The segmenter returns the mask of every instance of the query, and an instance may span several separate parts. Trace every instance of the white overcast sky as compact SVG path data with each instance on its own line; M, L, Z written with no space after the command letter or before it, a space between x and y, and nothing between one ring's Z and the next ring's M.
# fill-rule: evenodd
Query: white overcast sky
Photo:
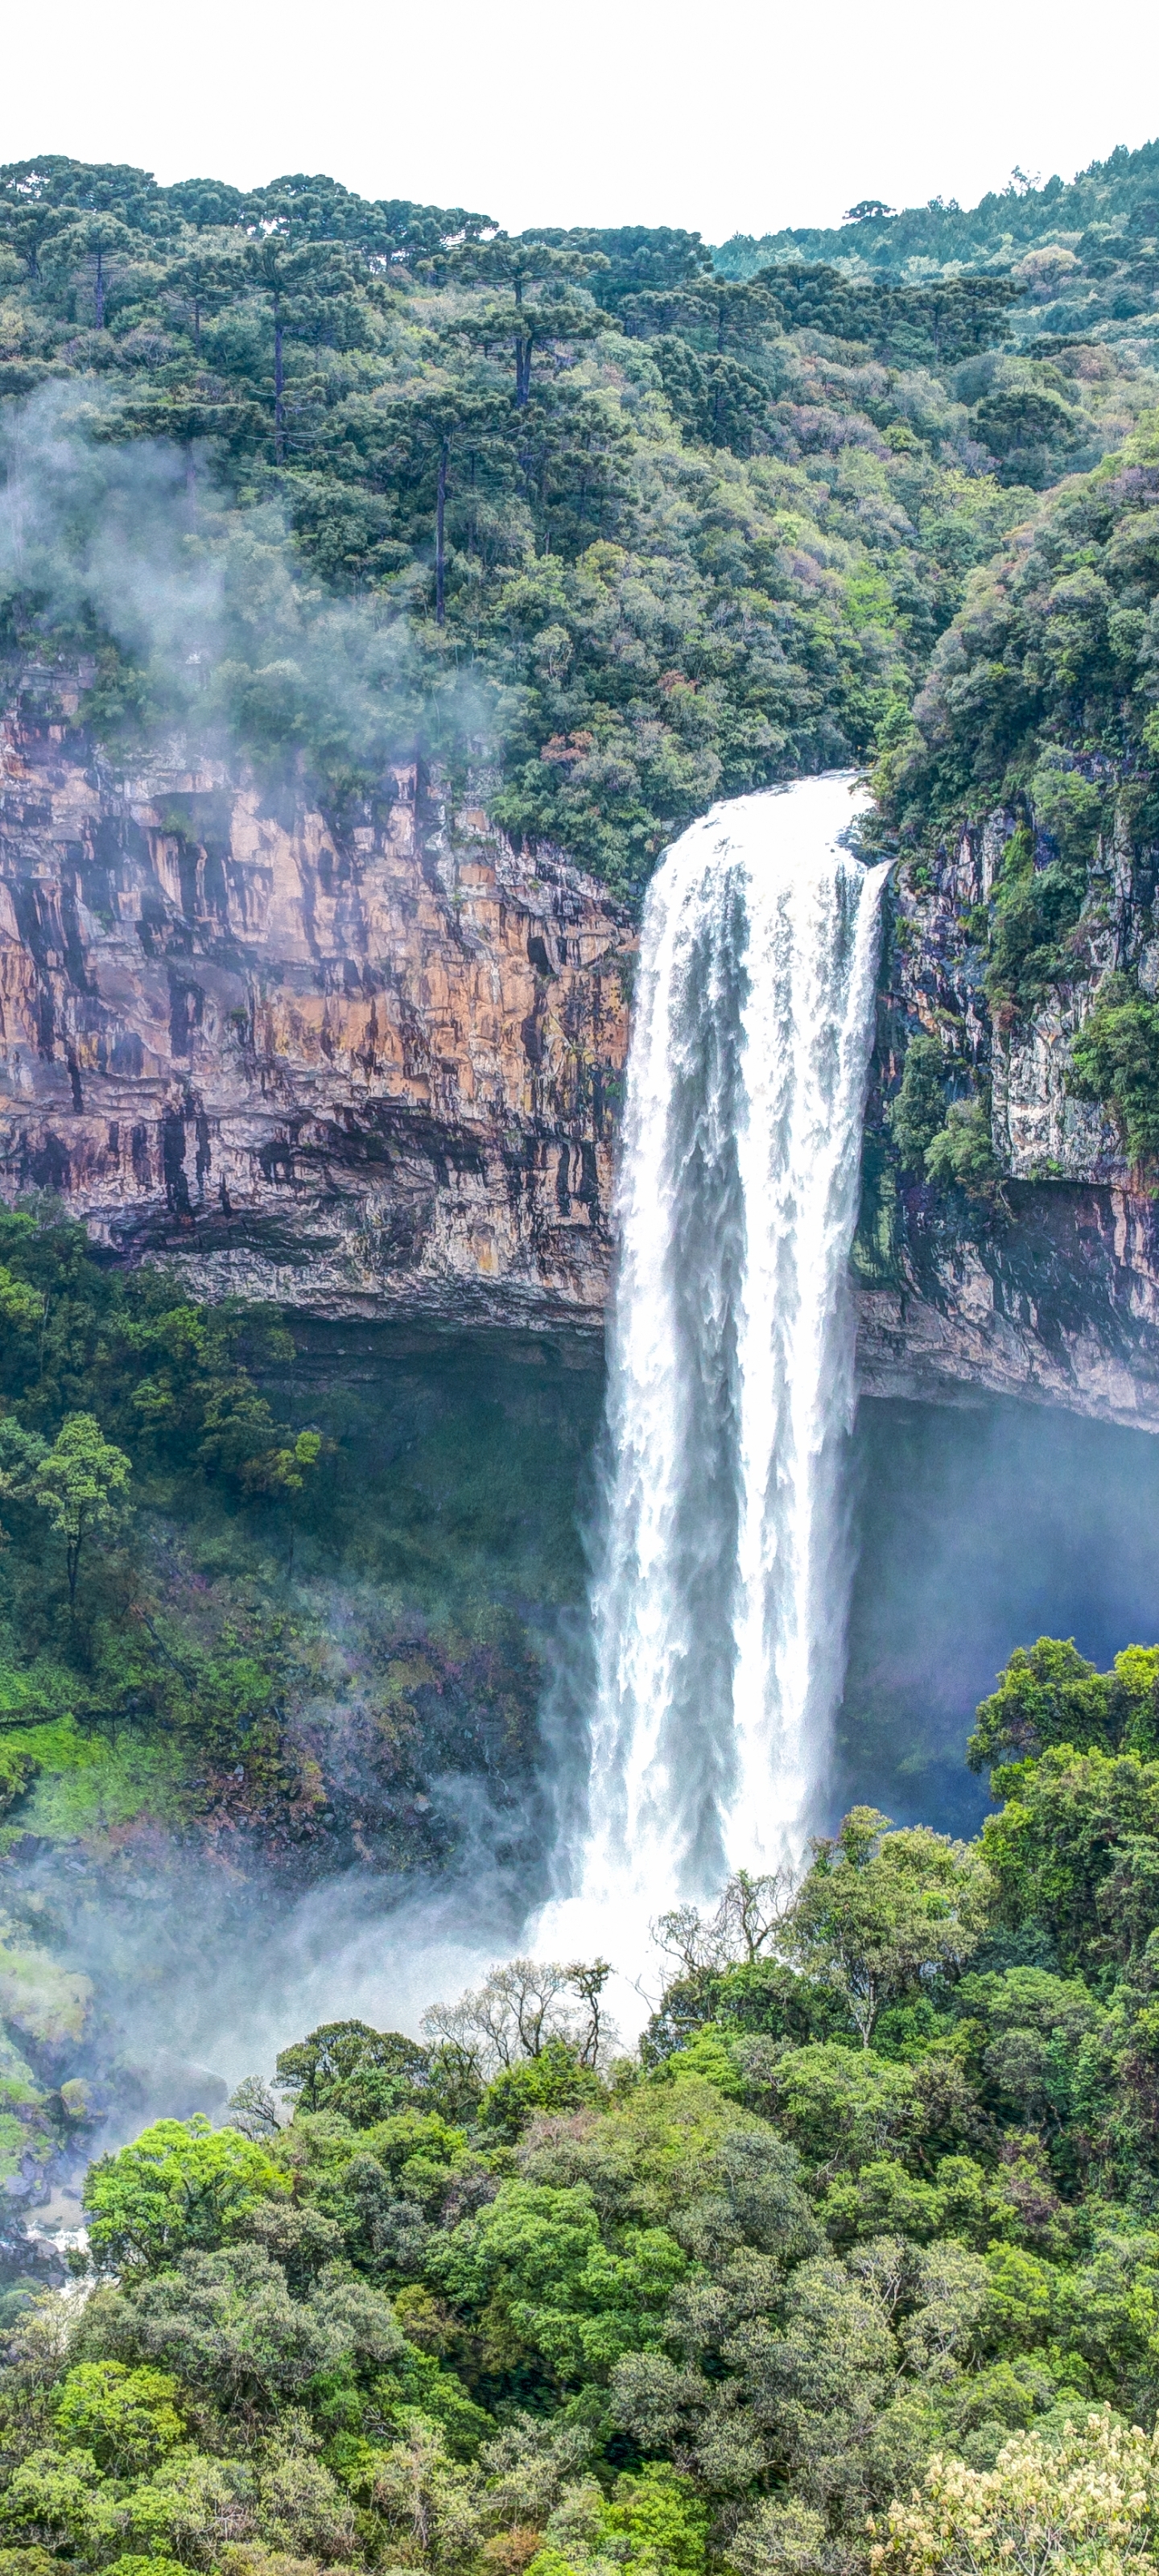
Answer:
M833 223L855 198L871 193L903 206L940 193L969 205L1012 171L1069 176L1122 141L1132 148L1159 132L1159 9L1153 0L954 0L733 0L726 7L675 0L363 0L167 0L58 0L43 14L8 4L0 61L0 161L51 151L147 166L163 181L208 174L246 186L295 170L328 172L362 193L473 207L514 229L538 222L664 222L698 228L710 240L797 223Z

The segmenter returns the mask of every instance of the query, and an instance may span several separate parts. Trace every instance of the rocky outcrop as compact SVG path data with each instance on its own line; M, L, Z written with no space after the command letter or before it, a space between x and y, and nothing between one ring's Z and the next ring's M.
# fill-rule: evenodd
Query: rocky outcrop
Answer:
M609 1207L615 1115L626 1051L631 928L603 890L558 857L520 858L479 813L449 814L407 768L394 772L391 796L344 828L205 771L116 778L72 727L67 699L38 714L27 688L0 741L0 1183L7 1198L51 1190L118 1255L178 1261L198 1290L268 1297L308 1311L599 1325L609 1272Z
M949 1063L990 1093L993 1149L1001 1186L982 1206L887 1175L891 1204L871 1206L858 1249L861 1270L859 1360L863 1388L930 1399L991 1392L1062 1405L1108 1420L1159 1430L1159 1210L1148 1192L1134 1183L1114 1128L1097 1107L1073 1098L1065 1088L1070 1041L1105 973L1130 968L1148 990L1159 976L1159 914L1154 865L1136 860L1119 836L1097 858L1074 948L1075 980L1032 1017L990 1013L978 911L990 895L1014 818L998 813L941 858L901 878L888 897L878 1040L868 1118L869 1172L907 1034L920 1027L940 1035Z
M10 1200L50 1190L119 1258L176 1262L199 1293L269 1297L304 1314L599 1330L611 1274L610 1204L616 1127L627 1048L633 928L605 891L558 854L518 855L479 811L453 812L411 768L396 771L383 801L341 822L210 770L116 776L75 725L76 701L30 678L0 729L0 1190ZM941 1400L1001 1391L1159 1430L1159 1233L1153 1201L1133 1188L1112 1128L1064 1089L1068 1042L1099 972L1129 962L1153 987L1159 956L1155 884L1116 846L1093 878L1084 935L1087 978L1030 1024L992 1029L974 932L1012 824L1001 815L891 897L866 1162L894 1195L871 1200L858 1244L861 1384L870 1391ZM985 1208L958 1205L897 1177L881 1150L884 1108L908 1030L939 1028L950 1056L990 1084L1001 1193Z
M1152 1205L1123 1190L1049 1183L1011 1186L993 1217L970 1236L910 1208L897 1259L898 1280L859 1288L858 1364L862 1392L944 1402L1000 1394L1052 1405L1137 1428L1159 1432L1159 1240Z

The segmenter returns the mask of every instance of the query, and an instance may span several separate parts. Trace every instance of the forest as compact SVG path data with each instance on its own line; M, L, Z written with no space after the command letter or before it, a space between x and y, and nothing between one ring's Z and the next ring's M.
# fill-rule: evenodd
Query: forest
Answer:
M0 407L12 506L0 550L1 648L12 671L85 668L84 716L115 758L174 730L305 784L339 824L370 795L391 752L437 762L521 842L557 844L633 901L672 834L715 797L832 765L877 763L884 814L906 842L976 813L995 790L1027 800L1044 759L1089 784L1135 775L1154 705L1153 561L1133 540L1152 487L1158 273L1155 146L1099 166L1068 190L1013 181L967 228L936 207L886 222L859 216L832 238L776 236L749 268L670 227L507 236L485 213L360 199L326 178L286 178L250 195L209 181L160 187L143 172L47 157L0 171ZM981 647L1015 530L1024 620L1049 593L1058 653L1014 690ZM953 755L941 676L966 652L979 767ZM181 651L170 608L176 578L198 586L206 632ZM140 558L147 523L152 576L118 574L115 530Z
M1147 2566L1159 2503L1159 2458L1148 2425L1159 2394L1155 1961L1159 1930L1159 1649L1127 1648L1103 1674L1062 1642L1016 1652L979 1716L970 1759L995 1762L996 1811L970 1844L853 1809L794 1889L740 1873L710 1914L684 1904L653 1927L667 1982L636 2053L621 2054L600 2016L608 1963L511 1962L453 2004L431 2005L422 2042L348 2018L318 2027L237 2088L221 2124L165 2118L91 2164L84 2193L90 2235L66 2297L9 2290L0 2404L5 2570L40 2576L61 2565L163 2576L180 2566L275 2576L329 2566L589 2576L615 2566L673 2575L1048 2565Z

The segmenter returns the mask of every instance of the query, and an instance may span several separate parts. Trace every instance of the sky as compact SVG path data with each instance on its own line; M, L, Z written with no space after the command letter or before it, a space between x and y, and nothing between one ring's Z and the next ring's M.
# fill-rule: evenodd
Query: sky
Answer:
M14 9L5 24L0 161L52 151L149 167L163 181L208 174L246 187L290 171L326 172L363 194L466 206L516 230L535 223L667 223L695 228L711 241L798 224L829 224L866 194L901 207L941 194L968 206L1019 166L1032 176L1070 175L1123 142L1133 147L1159 133L1159 12L1150 0L1111 0L1097 13L1073 0L974 0L969 10L916 0L827 0L824 8L776 0L734 0L724 9L678 0L449 0L419 8L410 0L201 0L196 9L160 8L155 0L57 0L50 17Z

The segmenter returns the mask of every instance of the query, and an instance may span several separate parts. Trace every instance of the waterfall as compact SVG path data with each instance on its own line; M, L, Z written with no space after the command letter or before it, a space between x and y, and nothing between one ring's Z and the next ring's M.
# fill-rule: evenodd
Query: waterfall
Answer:
M619 1270L611 1334L604 1525L592 1593L596 1669L587 1834L570 1903L551 1909L558 1925L608 1946L614 1916L627 1932L678 1898L709 1893L730 1870L794 1864L815 1818L843 1676L850 1562L841 1498L841 1460L854 1412L853 1331L847 1264L857 1211L864 1095L871 1042L880 891L886 869L867 869L838 845L856 810L847 778L828 777L723 803L683 833L659 868L645 903L618 1198Z

